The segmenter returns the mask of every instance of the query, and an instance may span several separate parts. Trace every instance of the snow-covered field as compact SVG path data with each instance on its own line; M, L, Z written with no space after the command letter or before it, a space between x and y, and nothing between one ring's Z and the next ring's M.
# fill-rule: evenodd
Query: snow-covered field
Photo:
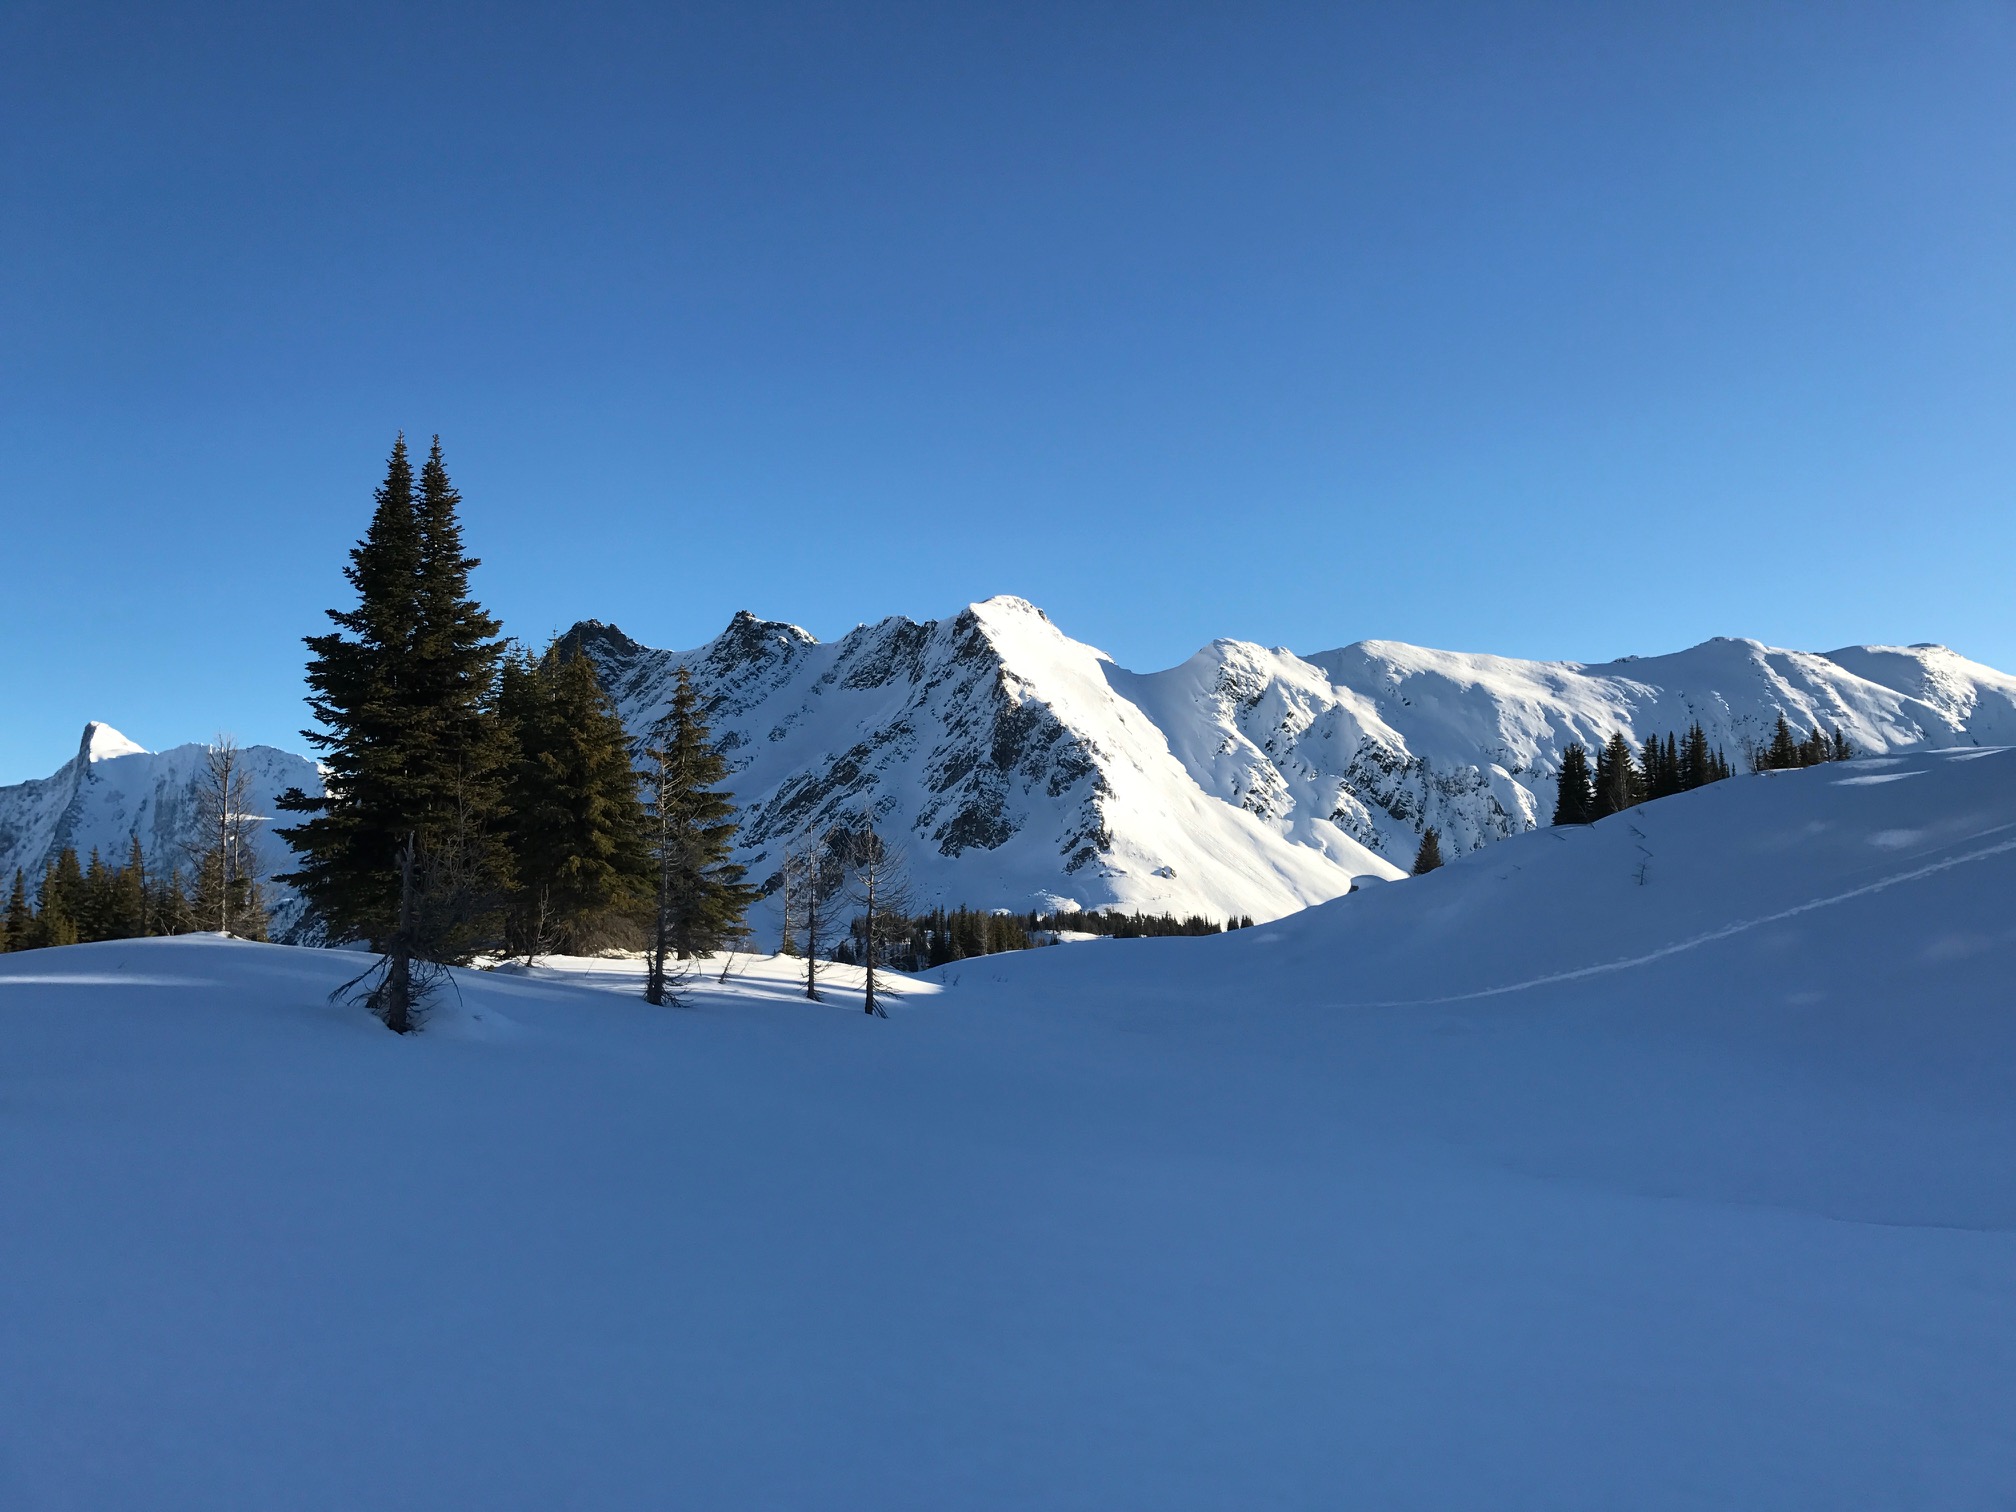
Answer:
M1580 829L1515 836L1422 879L1378 885L1275 924L1216 938L1090 942L955 964L868 1021L837 970L826 1006L792 998L788 962L752 961L696 985L689 1009L649 1009L617 962L462 975L426 1033L403 1041L326 997L356 957L192 937L0 957L0 1506L11 1508L2009 1508L2016 1490L2016 752L1963 749L1733 780Z

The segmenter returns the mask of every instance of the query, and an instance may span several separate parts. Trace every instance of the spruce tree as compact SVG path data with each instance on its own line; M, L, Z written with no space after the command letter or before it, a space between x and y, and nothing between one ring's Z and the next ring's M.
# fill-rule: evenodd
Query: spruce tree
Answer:
M1679 773L1682 790L1692 790L1715 780L1715 761L1703 728L1697 720L1688 729L1679 753Z
M667 1000L669 955L685 961L713 951L745 933L742 920L756 893L743 882L744 869L728 860L737 829L731 797L717 788L727 775L727 763L713 743L687 669L680 666L669 707L653 727L646 750L647 836L655 882L655 907L645 998L656 1005Z
M137 833L130 837L126 864L118 870L112 907L113 923L119 938L143 937L148 933L147 908L147 870L143 852Z
M506 791L506 829L514 876L507 949L528 958L549 950L580 955L620 941L627 921L642 909L649 895L650 865L645 850L644 815L624 727L586 655L556 644L538 662L524 655L507 658L499 682L499 710L515 746Z
M81 910L83 890L83 874L74 848L64 847L58 855L47 862L37 899L36 922L33 937L40 947L58 947L76 944L80 939L78 917Z
M1589 823L1594 817L1594 787L1586 749L1579 741L1570 743L1563 751L1557 785L1557 800L1552 821L1555 825Z
M477 561L464 555L457 513L460 501L442 464L438 437L416 488L403 437L395 445L368 532L353 551L344 576L358 596L355 608L328 611L336 631L308 638L310 705L320 729L303 732L322 753L327 795L313 799L296 790L282 797L282 808L311 816L283 833L303 860L289 880L304 894L333 941L366 940L387 956L383 980L371 990L373 1007L400 1033L415 1025L395 983L411 980L406 961L461 961L497 934L509 865L498 832L507 746L493 706L499 627L469 595L469 573Z
M1412 869L1414 875L1422 875L1440 867L1444 864L1440 846L1439 830L1431 826L1424 830Z
M17 866L4 917L4 948L9 951L32 949L35 920L29 900L24 871Z
M414 588L419 575L422 544L404 435L395 444L367 534L352 551L343 575L358 597L354 609L326 611L337 630L305 639L312 656L306 671L310 708L319 727L302 733L321 753L326 793L316 798L294 788L279 799L281 809L312 816L281 833L302 859L296 871L281 878L298 888L334 942L365 940L382 949L392 935L398 910L398 854L406 836L425 819L424 810L406 777L407 756L417 743L402 698L411 682L404 674L418 633L419 604Z
M1793 733L1785 716L1781 712L1777 719L1772 739L1764 754L1762 770L1784 770L1798 767L1801 763L1800 743Z
M1847 761L1853 759L1855 753L1852 744L1837 725L1831 728L1831 750L1829 759L1836 761Z
M499 936L511 869L501 824L510 742L495 707L497 672L504 650L499 624L470 595L469 575L481 561L465 554L459 519L461 497L449 480L438 435L422 468L416 509L421 540L411 706L413 723L430 758L414 773L427 821L416 836L416 865L419 882L415 913L421 951L427 960L461 962Z
M1599 818L1628 809L1640 801L1643 791L1643 779L1625 736L1620 732L1614 734L1598 753L1595 781L1594 816Z

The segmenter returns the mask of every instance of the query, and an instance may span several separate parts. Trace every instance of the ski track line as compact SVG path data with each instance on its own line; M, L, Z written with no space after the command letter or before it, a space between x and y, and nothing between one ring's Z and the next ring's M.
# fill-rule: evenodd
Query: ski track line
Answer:
M1758 928L1914 881L1966 864L2016 850L2016 838L1886 877L1842 893L1809 901L1775 913L1732 923L1643 954L1473 991L1431 998L1332 1004L1333 1008L1403 1008L1446 1005L1510 994L1558 983L1579 980L1634 968ZM1982 834L1993 834L2011 826L1999 826Z

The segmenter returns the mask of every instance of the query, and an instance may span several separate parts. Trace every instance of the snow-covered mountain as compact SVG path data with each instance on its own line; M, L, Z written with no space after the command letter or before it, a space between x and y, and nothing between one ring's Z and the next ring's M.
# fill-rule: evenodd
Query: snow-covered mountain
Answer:
M1070 904L1270 919L1348 892L1357 878L1399 876L1428 824L1441 829L1446 852L1461 853L1546 823L1565 744L1681 730L1697 718L1737 765L1783 713L1797 726L1838 725L1863 753L2016 742L2016 679L1936 646L1856 647L1815 655L1722 638L1671 655L1590 665L1451 653L1374 640L1310 655L1220 639L1170 670L1137 674L1063 633L1026 600L999 596L934 622L892 617L825 644L796 626L739 613L720 636L692 652L656 650L592 619L568 633L595 661L634 735L663 710L677 666L690 669L735 771L729 784L743 810L741 859L760 883L776 877L786 846L810 831L869 812L906 846L922 901L1022 909ZM122 856L133 833L157 865L179 860L202 746L148 754L105 725L89 725L76 759L48 779L0 789L0 881L68 844ZM318 788L313 763L284 751L256 746L247 752L262 813L285 787ZM286 847L268 829L260 843L269 874L288 869Z
M108 725L94 721L85 726L77 755L50 777L0 788L0 884L9 883L17 867L35 879L48 859L67 846L87 857L95 847L108 861L122 864L136 835L150 867L186 866L196 811L195 790L205 764L206 746L195 742L157 753L148 751ZM312 761L275 747L254 745L242 750L256 814L276 816L275 799L290 787L320 793L321 779ZM290 869L293 855L268 823L255 830L254 844L267 877ZM268 885L276 926L283 929L293 910L292 894Z
M773 875L793 838L866 809L907 843L922 892L942 901L1025 908L1059 900L1151 910L1274 917L1347 892L1357 876L1397 876L1429 824L1459 853L1546 823L1563 747L1681 730L1697 719L1737 765L1783 713L1798 727L1838 725L1863 753L2016 741L2016 679L1936 646L1850 648L1822 655L1778 650L1748 640L1716 639L1677 654L1594 665L1525 661L1371 641L1308 656L1220 639L1175 669L1139 675L1064 634L1027 601L1000 596L935 622L890 618L824 644L794 625L739 614L722 635L690 653L652 649L595 620L569 632L594 660L635 734L663 709L676 666L689 668L736 770L731 785L745 810L743 858L759 881Z

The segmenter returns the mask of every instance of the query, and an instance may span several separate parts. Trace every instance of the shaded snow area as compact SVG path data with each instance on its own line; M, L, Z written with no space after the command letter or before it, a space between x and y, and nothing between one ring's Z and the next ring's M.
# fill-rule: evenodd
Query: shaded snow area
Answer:
M850 1508L1989 1509L2016 1501L2016 753L1965 750L1733 780L1574 830L1533 833L1263 927L1205 939L1099 941L953 964L869 1021L839 987L824 1007L792 999L787 962L750 962L669 1010L628 997L634 965L558 962L527 973L463 973L426 1033L403 1041L326 997L355 957L193 938L0 957L0 1504L10 1508Z

